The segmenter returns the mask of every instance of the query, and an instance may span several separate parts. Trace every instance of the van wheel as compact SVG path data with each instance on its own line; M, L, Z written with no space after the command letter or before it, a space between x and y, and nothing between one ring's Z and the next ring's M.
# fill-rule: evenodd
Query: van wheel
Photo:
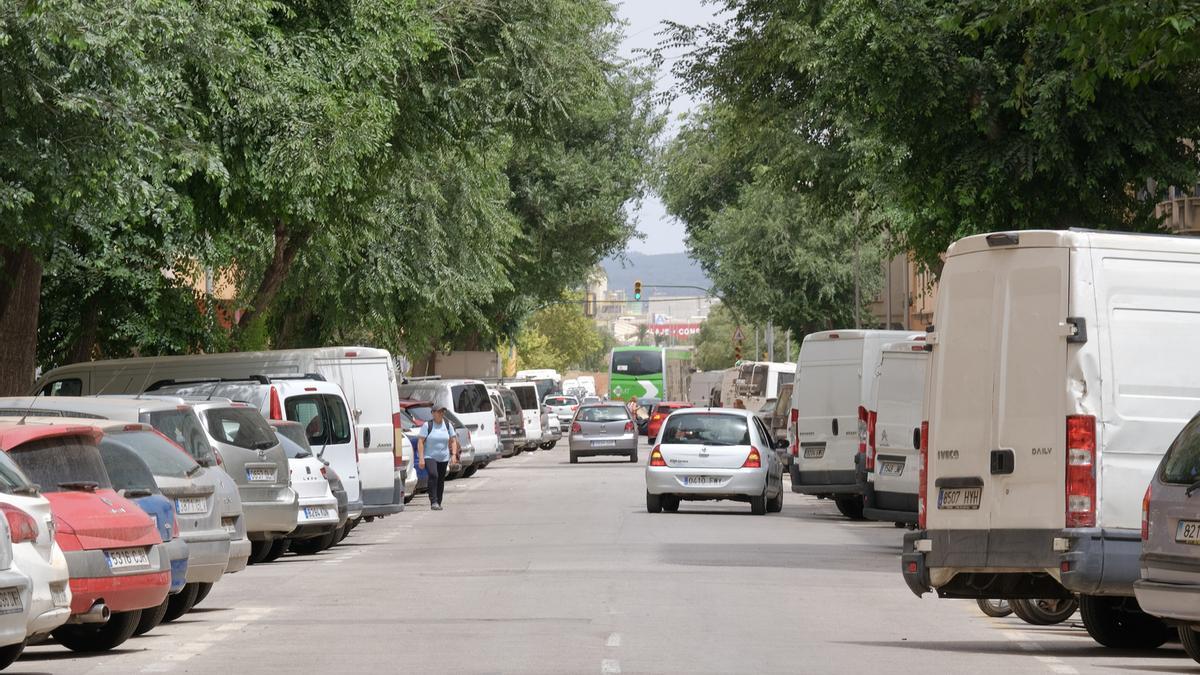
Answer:
M766 489L765 487L763 493L760 495L750 497L751 514L755 515L765 515L767 512L767 506Z
M1061 623L1071 618L1078 608L1078 602L1073 599L1014 599L1009 604L1012 610L1016 615L1027 623L1033 625L1053 625Z
M20 657L26 645L25 641L0 648L0 670L7 668Z
M834 500L838 510L842 515L852 520L864 520L863 512L864 504L861 496L834 497Z
M285 538L279 538L273 542L268 550L264 559L264 562L274 562L284 555L288 550L289 544L289 540Z
M647 512L652 514L661 513L663 509L663 499L661 495L655 495L647 492L646 497L646 502Z
M665 512L672 513L678 512L681 502L680 496L675 495L662 495L662 508Z
M131 637L139 622L141 610L113 613L108 622L101 624L67 624L53 631L52 636L65 647L75 652L99 652L111 650L121 645Z
M184 588L180 593L173 595L167 597L167 610L162 619L162 623L169 623L181 617L193 608L195 604L198 591L197 584L193 583L185 584Z
M140 636L145 634L152 630L160 624L165 616L168 609L169 598L166 598L158 607L143 609L138 623L134 631L133 635Z
M1159 647L1169 639L1172 629L1159 619L1143 612L1134 598L1091 596L1085 595L1080 597L1080 609L1084 625L1089 635L1098 643L1109 648L1124 649L1151 649Z
M979 608L985 615L995 618L1001 618L1006 617L1012 614L1013 610L1008 601L1001 599L978 599L977 604Z
M1200 631L1187 627L1181 627L1179 630L1181 641L1185 652L1198 663L1200 663Z
M782 511L784 499L782 488L776 497L770 498L767 502L767 511L770 513L778 513Z

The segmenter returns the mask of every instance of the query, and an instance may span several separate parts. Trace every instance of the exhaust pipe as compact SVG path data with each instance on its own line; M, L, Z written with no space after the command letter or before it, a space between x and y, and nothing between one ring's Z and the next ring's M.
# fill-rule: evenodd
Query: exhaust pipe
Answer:
M68 623L85 624L102 624L108 622L111 616L111 610L102 602L97 602L88 610L81 614L72 615Z

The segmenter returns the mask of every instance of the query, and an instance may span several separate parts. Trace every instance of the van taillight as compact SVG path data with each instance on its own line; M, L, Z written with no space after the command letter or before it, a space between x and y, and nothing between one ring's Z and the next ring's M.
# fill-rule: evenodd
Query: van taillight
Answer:
M403 431L403 417L401 413L397 412L392 414L392 422L394 431Z
M868 436L868 413L864 406L858 406L858 435L859 441L858 454L865 454L867 446Z
M667 466L662 454L659 446L655 446L650 455L649 466L659 467L663 467Z
M38 535L38 527L34 517L17 507L9 504L0 504L0 511L3 511L6 520L10 531L11 543L16 544L26 542L36 542Z
M792 438L791 452L793 456L798 457L799 453L799 436L797 427L798 425L798 409L792 407L790 415L790 424L789 428Z
M281 403L278 391L275 386L270 386L269 413L269 419L276 420L284 420L283 416Z
M867 450L865 460L865 470L869 472L874 472L877 451L876 444L877 411L870 411L868 415L867 428L868 441L867 442Z
M1152 496L1152 492L1153 482L1147 488L1144 495L1142 503L1141 530L1141 538L1144 542L1149 540L1150 526L1149 513Z
M1066 480L1066 527L1094 527L1096 523L1096 487L1095 464L1096 442L1096 421L1093 415L1071 415L1066 418L1067 425L1066 436L1067 455Z
M747 457L742 466L742 468L761 468L761 455L758 449L752 447Z
M923 420L920 427L919 464L918 519L918 525L921 529L926 527L927 513L928 487L929 422Z

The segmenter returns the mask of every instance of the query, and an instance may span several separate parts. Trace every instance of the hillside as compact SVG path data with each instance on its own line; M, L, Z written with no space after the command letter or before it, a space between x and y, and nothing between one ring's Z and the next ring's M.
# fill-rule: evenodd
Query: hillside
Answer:
M690 285L708 288L710 283L699 264L688 257L687 253L675 253L650 255L634 252L627 252L625 260L609 258L601 263L608 276L608 286L610 290L624 289L631 293L634 282L639 279L646 285L664 284L673 285ZM647 295L670 295L691 294L686 289L646 289Z

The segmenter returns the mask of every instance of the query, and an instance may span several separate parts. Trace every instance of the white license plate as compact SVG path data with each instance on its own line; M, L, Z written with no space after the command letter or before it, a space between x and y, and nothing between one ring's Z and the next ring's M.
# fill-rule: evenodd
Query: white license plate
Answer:
M0 615L18 613L23 610L19 589L15 588L4 588L0 590Z
M185 497L176 499L176 510L178 514L183 515L203 514L207 512L207 504L204 498Z
M304 514L306 519L321 518L328 518L331 514L329 509L325 507L304 507Z
M257 481L274 482L276 478L276 472L274 469L264 468L246 468L247 479L250 481Z
M820 445L818 446L807 446L803 448L803 456L807 459L819 459L823 457L825 450L825 445Z
M51 586L52 603L56 607L64 607L69 605L68 597L65 586L56 584Z
M599 441L591 441L591 447L596 448L606 448L615 447L617 441L613 440L603 440Z
M974 487L970 488L942 488L939 493L938 508L945 510L975 510L980 509L982 488Z
M899 476L903 474L904 466L904 462L882 462L880 468L880 476Z
M723 484L724 480L722 477L714 476L684 476L682 479L684 485L691 486L717 486Z
M1200 521L1191 521L1181 520L1178 524L1176 542L1193 545L1200 545Z
M232 535L236 534L236 521L233 519L223 519L222 524L224 528L227 533Z
M147 551L142 548L130 548L126 549L118 549L105 551L106 556L110 569L118 569L149 566L150 562Z

